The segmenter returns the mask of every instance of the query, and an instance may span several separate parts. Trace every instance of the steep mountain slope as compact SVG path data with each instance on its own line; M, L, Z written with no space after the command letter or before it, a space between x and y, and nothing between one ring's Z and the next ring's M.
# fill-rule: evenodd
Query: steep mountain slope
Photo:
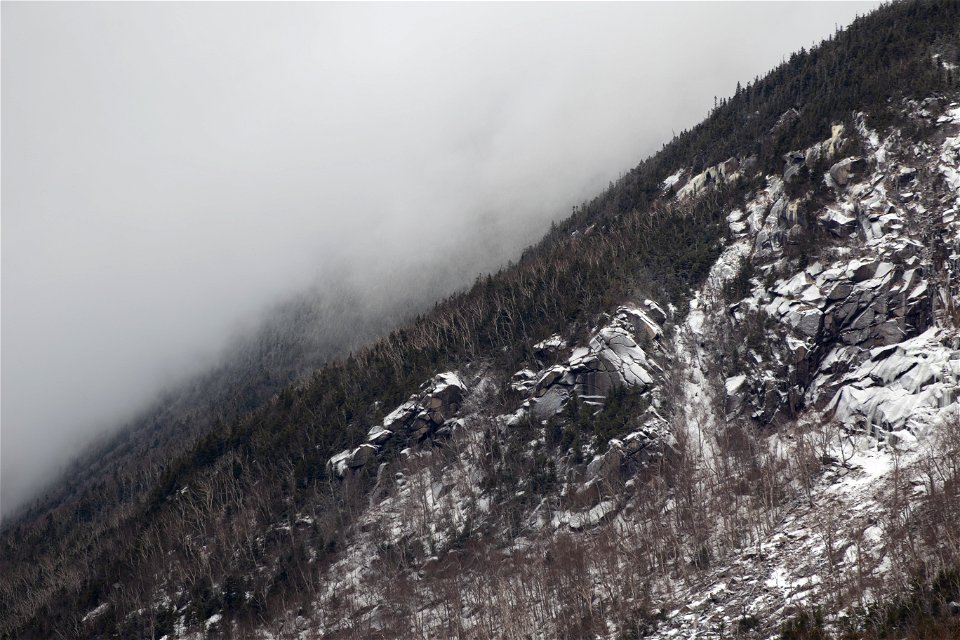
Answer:
M853 629L878 622L863 609L904 588L906 582L941 572L943 606L959 593L957 538L960 528L957 455L960 430L960 330L957 323L960 191L954 179L960 162L960 104L936 98L901 106L926 134L915 142L896 132L882 139L857 118L857 130L836 126L827 140L785 157L785 168L727 212L731 235L684 319L648 300L621 307L597 326L582 346L569 347L560 335L536 345L538 370L518 370L509 384L519 395L498 414L490 371L446 373L371 429L367 443L330 458L330 471L345 482L375 467L377 481L346 554L323 574L321 596L280 629L346 637L543 637L626 636L723 638L730 634L766 637L803 608L819 605L830 614L815 625ZM663 182L677 206L709 188L701 174L682 184L681 171ZM801 175L821 165L824 170L792 199ZM719 167L714 182L740 181L744 174ZM401 460L392 463L386 447L402 438ZM822 236L801 252L799 244L809 234Z
M744 89L529 250L517 264L442 303L430 314L198 440L117 508L70 505L47 515L37 512L3 533L0 631L11 637L506 637L767 636L815 637L827 627L880 636L925 624L950 629L931 606L958 597L957 391L960 381L958 318L960 115L955 75L960 9L955 3L903 3L887 7ZM884 599L902 597L906 614L887 620Z

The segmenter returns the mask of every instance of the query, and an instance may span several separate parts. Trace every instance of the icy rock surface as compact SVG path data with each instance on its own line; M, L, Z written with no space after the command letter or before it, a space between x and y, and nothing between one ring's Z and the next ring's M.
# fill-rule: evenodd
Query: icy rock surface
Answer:
M681 199L694 196L702 193L707 189L715 186L719 183L737 180L741 175L741 162L735 157L708 168L701 173L691 177L679 187L681 173L675 174L664 181L663 186L665 190L676 190L676 198Z
M858 368L842 377L841 386L830 406L839 420L871 430L896 431L905 429L914 434L922 434L926 426L946 417L946 413L957 400L960 393L960 347L955 334L951 335L946 331L931 328L919 336L888 347L880 347L870 350L870 356Z

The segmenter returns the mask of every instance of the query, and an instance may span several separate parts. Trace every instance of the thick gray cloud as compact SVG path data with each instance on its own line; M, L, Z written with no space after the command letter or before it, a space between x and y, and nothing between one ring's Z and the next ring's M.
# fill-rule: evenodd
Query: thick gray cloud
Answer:
M230 338L279 300L345 266L353 285L374 295L379 281L399 265L439 269L456 254L477 270L494 268L544 231L549 224L705 114L714 100L776 65L793 50L809 46L875 4L818 4L355 4L4 3L2 7L2 494L1 510L7 513L93 436L114 427L151 399L160 387L203 369L221 353Z

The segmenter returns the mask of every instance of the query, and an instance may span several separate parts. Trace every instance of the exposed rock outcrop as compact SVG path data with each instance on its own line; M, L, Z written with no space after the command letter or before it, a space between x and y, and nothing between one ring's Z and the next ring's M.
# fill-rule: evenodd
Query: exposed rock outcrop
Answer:
M467 391L466 385L455 372L440 373L429 381L419 393L412 396L384 418L382 425L376 425L368 431L367 442L354 449L344 451L330 458L327 465L329 471L342 478L349 470L363 467L376 459L381 447L391 441L398 438L404 443L420 443L428 438L448 436L458 425L455 420Z
M566 363L554 365L532 375L520 370L514 376L513 389L532 391L531 396L522 408L537 418L543 419L558 413L574 393L588 402L604 398L613 387L626 386L647 390L653 386L662 369L652 355L663 336L662 324L668 319L666 313L654 301L646 300L638 306L621 306L608 323L595 331L587 346L574 348ZM558 336L550 339L557 343Z
M928 216L926 206L942 207L941 200L925 205L912 199L906 204L896 191L916 183L917 166L899 167L888 152L881 150L874 155L882 160L870 174L867 159L857 156L840 159L824 175L824 182L835 189L836 202L827 203L814 220L833 237L846 241L830 262L816 262L791 275L781 276L770 289L756 290L751 297L734 306L734 316L743 322L746 313L758 310L784 331L780 346L773 345L767 360L752 366L745 381L737 376L726 392L727 411L735 414L750 407L751 415L766 423L779 413L793 417L810 403L823 407L842 384L842 376L863 361L871 350L900 343L923 334L939 315L947 314L957 293L940 290L931 284L930 250L916 236L916 225L923 225L934 238L946 238L944 254L960 254L960 232L952 206L939 219ZM751 259L759 272L780 273L791 255L789 238L793 233L816 234L817 228L798 229L797 201L788 201L779 182L773 180L764 206L763 199L747 206L750 215L730 217L731 231L743 233L756 229ZM793 167L821 158L831 158L845 146L841 128L834 128L832 137L803 152L787 154L785 180ZM948 186L960 154L952 153L952 138L947 138L937 168ZM880 144L861 124L861 135L872 144ZM960 179L947 200L960 198Z
M905 430L913 434L921 434L960 398L960 335L931 327L919 336L893 344L870 349L868 358L856 368L840 378L835 384L838 388L829 406L839 421L864 428L873 434L876 430L890 432Z

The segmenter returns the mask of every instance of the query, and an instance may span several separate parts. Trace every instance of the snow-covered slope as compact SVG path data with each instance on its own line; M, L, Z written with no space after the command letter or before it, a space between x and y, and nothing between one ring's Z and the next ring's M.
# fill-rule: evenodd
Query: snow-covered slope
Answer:
M933 532L955 514L937 503L945 483L954 482L960 427L960 333L957 308L960 303L960 106L939 99L903 105L910 120L927 128L922 139L871 132L861 116L856 127L833 126L820 144L788 154L781 174L754 177L751 158L734 158L692 177L682 167L663 182L664 198L679 206L733 181L758 180L763 185L726 213L731 231L719 258L685 313L648 299L625 300L579 341L572 335L542 336L529 366L504 379L488 363L440 373L369 432L368 442L330 458L329 467L342 484L375 467L376 484L337 561L325 569L319 597L262 632L263 637L572 637L601 627L609 638L770 636L782 622L811 606L825 607L828 625L838 625L904 581L920 563L933 572L942 564L941 540L914 540L907 531ZM588 611L581 630L570 628L570 611Z

